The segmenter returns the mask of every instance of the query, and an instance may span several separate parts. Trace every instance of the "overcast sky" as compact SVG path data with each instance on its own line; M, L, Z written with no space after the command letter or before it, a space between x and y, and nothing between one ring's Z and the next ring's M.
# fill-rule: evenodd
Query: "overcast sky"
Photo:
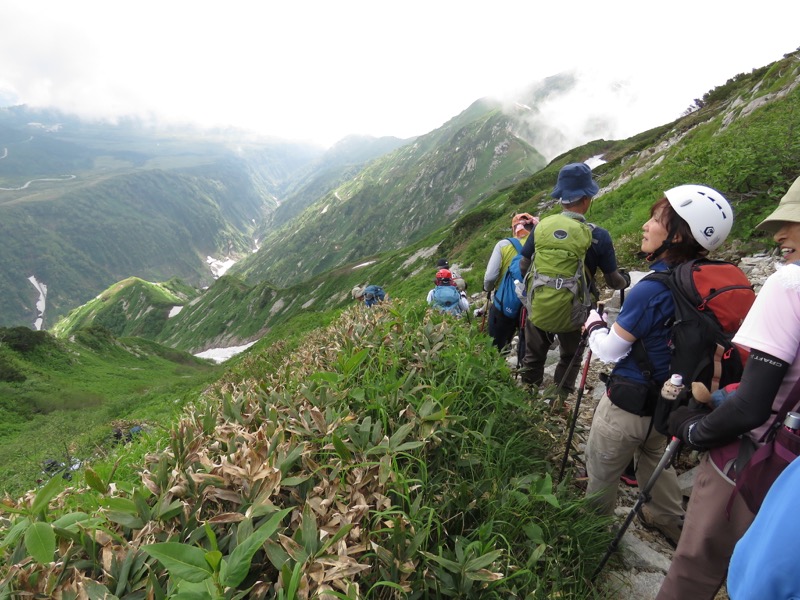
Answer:
M677 118L694 99L733 76L765 65L800 47L800 3L796 0L763 0L745 3L711 0L571 2L522 0L231 0L227 2L200 0L4 0L0 6L0 105L55 106L85 116L99 117L133 113L212 126L234 125L277 136L330 144L348 134L390 135L405 138L430 132L483 96L499 97L554 74L575 69L589 77L579 96L551 111L553 120L566 123L575 116L612 115L612 130L605 137L626 137Z

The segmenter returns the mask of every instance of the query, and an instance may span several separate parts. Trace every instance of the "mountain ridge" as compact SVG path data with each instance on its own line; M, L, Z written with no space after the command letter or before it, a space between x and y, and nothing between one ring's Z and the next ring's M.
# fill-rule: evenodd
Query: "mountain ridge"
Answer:
M233 270L173 319L157 339L162 343L192 350L251 342L262 337L271 338L295 318L314 319L316 315L334 314L350 302L349 289L367 281L384 285L392 295L409 299L425 297L436 260L442 255L458 266L471 291L482 288L482 270L496 240L507 235L507 223L514 212L524 211L542 215L559 209L549 194L561 165L602 155L594 175L602 188L588 217L613 232L620 265L636 268L640 224L647 220L650 204L668 188L690 180L722 189L733 205L736 216L733 233L720 253L730 259L767 248L770 242L753 227L771 209L799 173L800 143L792 133L800 124L800 90L797 84L800 61L795 53L777 64L734 78L705 95L704 106L668 124L620 141L596 140L558 156L542 170L515 185L497 190L460 216L408 246L371 253L363 250L350 262L302 280L290 280L281 285L246 280Z

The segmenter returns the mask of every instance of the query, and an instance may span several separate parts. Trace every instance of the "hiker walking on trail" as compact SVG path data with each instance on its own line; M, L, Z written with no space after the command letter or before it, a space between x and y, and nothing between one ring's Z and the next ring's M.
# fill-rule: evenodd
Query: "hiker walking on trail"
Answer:
M487 292L488 307L488 333L493 339L493 344L500 352L509 346L519 326L519 313L521 306L517 298L516 306L504 311L500 293L506 274L523 247L530 233L538 222L538 218L526 213L520 213L513 216L511 224L512 236L502 239L496 243L489 259L484 277L483 291ZM513 287L514 280L510 280L511 290L507 295L509 300L514 300L516 296Z
M630 276L618 267L615 251L609 232L603 228L586 223L585 215L600 188L592 177L591 169L584 163L571 163L561 169L551 196L560 200L563 212L542 219L521 250L521 272L528 275L528 299L530 306L524 332L525 351L522 363L522 380L525 384L540 386L543 381L547 352L558 337L560 359L555 371L555 382L564 383L560 393L565 396L573 391L580 364L580 360L573 360L580 346L582 325L590 305L598 300L594 277L598 269L603 272L607 285L614 289L624 289L630 285ZM573 298L577 298L585 307L585 312L576 318L571 318L570 311ZM560 285L571 278L576 280L574 293L568 292L568 285ZM544 279L539 290L536 273L541 273ZM563 261L565 253L571 257Z
M436 270L442 269L446 269L451 271L452 277L453 282L460 292L467 292L467 286L466 282L460 274L452 267L451 267L449 262L446 258L442 258L437 261Z
M782 199L776 210L756 227L772 233L787 263L768 278L732 341L750 350L740 382L735 390L724 389L714 393L714 410L679 407L669 417L669 431L691 447L708 451L699 466L686 514L684 532L657 598L661 600L691 598L711 600L724 581L734 546L752 523L760 501L759 492L764 493L774 476L755 486L749 476L771 463L756 460L760 449L768 450L772 443L793 443L796 457L800 437L783 427L786 412L797 410L800 397L800 266L795 261L800 260L800 177ZM786 550L777 548L778 540L769 540L777 553ZM787 455L776 450L774 457ZM760 597L777 597L765 592ZM748 462L747 454L755 452Z
M451 271L443 268L437 271L434 281L435 287L428 292L427 299L428 304L441 312L457 316L459 316L469 310L469 303L467 298L465 292L459 290L453 280Z
M359 302L363 302L366 307L371 307L374 305L382 302L388 298L382 286L374 285L357 286L351 291L352 297Z
M662 385L670 376L671 353L669 343L675 304L672 293L663 281L646 277L630 290L616 321L610 329L597 311L592 311L584 325L589 345L595 358L615 365L607 382L607 393L598 403L592 422L585 453L588 479L586 494L593 497L593 507L602 515L613 515L620 477L631 460L635 458L636 478L640 484L648 482L658 465L668 441L665 435L654 428L654 417ZM650 218L643 226L641 249L651 263L650 270L664 272L678 265L704 256L723 242L729 233L733 218L732 211L726 199L717 191L704 186L684 185L669 190L651 207ZM652 487L650 501L642 505L637 515L644 527L659 530L673 546L679 542L683 527L682 494L674 468L665 468ZM698 232L717 232L711 241ZM683 598L696 598L690 594Z

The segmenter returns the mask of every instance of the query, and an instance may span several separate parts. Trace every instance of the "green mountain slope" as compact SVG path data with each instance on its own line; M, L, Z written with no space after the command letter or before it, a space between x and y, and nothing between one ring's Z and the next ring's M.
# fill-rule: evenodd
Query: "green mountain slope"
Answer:
M102 328L96 327L79 330L67 339L55 339L50 333L19 327L0 329L0 490L17 494L31 488L42 475L43 463L48 460L69 464L72 459L85 460L111 448L113 423L146 419L152 429L159 420L173 418L188 399L188 390L200 388L219 374L220 368L196 357L138 338L115 338Z
M610 230L615 239L620 263L626 267L645 268L637 258L641 224L647 220L649 208L665 189L688 181L714 186L727 196L735 209L734 230L720 253L731 257L770 247L770 239L754 230L754 225L771 210L800 171L800 139L794 134L800 126L800 70L796 54L753 73L740 75L705 95L704 107L674 122L621 141L598 140L560 156L541 171L513 186L493 193L470 211L408 246L367 256L304 281L291 278L276 286L266 282L251 284L233 275L223 277L176 316L168 320L156 338L161 343L193 351L214 347L238 345L265 336L270 339L290 329L293 319L323 322L351 301L349 293L353 286L367 281L384 285L394 297L423 298L430 287L436 260L443 255L458 265L471 291L481 290L483 272L495 241L507 235L511 215L522 210L540 215L558 209L549 195L561 165L599 155L606 161L594 170L602 189L588 216ZM295 261L323 261L321 246L309 243L302 253L292 254ZM393 227L401 231L404 220Z
M55 325L51 331L54 335L62 337L76 330L95 325L104 328L117 337L143 337L152 339L158 336L167 320L187 303L198 296L200 292L175 280L162 284L149 283L138 278L129 278L118 283L106 290L91 301L72 311Z
M240 273L251 281L268 280L281 288L288 281L300 280L389 249L400 248L420 239L473 208L493 190L509 185L545 166L544 160L537 151L512 133L513 122L496 107L480 100L440 128L372 162L352 180L340 186L317 201L298 217L265 239L259 251L235 266L233 272Z
M365 167L368 162L411 142L392 137L375 138L368 136L354 136L344 138L303 169L303 174L298 174L293 178L294 184L286 190L285 197L265 224L263 231L266 232L286 223L298 215L310 205L340 185L355 178Z
M282 142L234 138L235 145L224 132L160 131L132 121L115 125L86 123L58 113L17 108L0 110L0 237L2 245L0 324L32 324L37 293L27 279L32 276L48 286L45 327L116 281L131 276L160 281L177 276L196 286L208 285L213 279L205 257L248 254L252 249L255 227L269 216L278 204L276 197L295 173L318 156L321 150Z

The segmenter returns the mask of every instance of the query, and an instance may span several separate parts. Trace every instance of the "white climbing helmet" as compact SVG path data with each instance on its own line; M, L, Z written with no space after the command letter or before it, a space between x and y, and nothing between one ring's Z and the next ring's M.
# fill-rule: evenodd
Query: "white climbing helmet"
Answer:
M676 213L689 224L694 239L706 250L713 251L723 243L731 231L733 220L733 212L729 203L721 193L709 187L701 185L688 184L678 186L666 191L665 196Z

